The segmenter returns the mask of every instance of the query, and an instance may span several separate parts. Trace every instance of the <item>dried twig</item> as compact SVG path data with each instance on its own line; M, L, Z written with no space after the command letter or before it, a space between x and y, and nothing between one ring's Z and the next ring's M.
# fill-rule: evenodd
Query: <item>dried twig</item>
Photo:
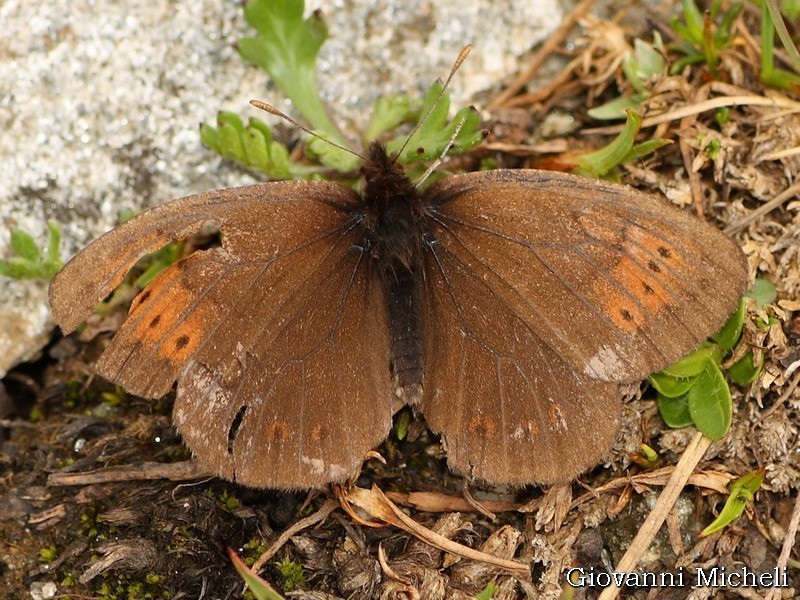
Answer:
M779 572L787 567L788 561L795 542L798 526L800 526L800 493L798 493L794 506L790 522L777 563ZM765 600L776 600L781 597L781 589L777 587L773 587L768 593Z
M780 206L800 193L800 181L790 186L771 200L761 206L739 221L727 227L724 231L726 234L730 235L739 231L754 221L762 217Z
M211 477L215 475L205 467L194 460L189 460L175 463L144 462L131 465L123 465L83 472L71 473L53 473L48 476L47 484L51 486L70 486L87 485L140 480L149 480L166 479L172 481L184 481Z
M266 552L260 556L258 560L253 564L252 571L257 574L266 562L271 559L286 542L299 532L320 522L325 520L332 511L339 507L339 503L337 499L329 498L318 511L306 518L299 520L283 532Z
M379 519L396 527L410 534L439 549L465 558L482 562L513 573L524 574L530 574L530 569L528 565L512 560L504 559L473 549L453 541L423 526L407 515L389 500L376 485L369 489L356 487L346 496L349 502L370 514L372 518Z
M793 393L800 383L800 371L798 371L786 391L776 400L774 404L761 415L753 424L753 429L757 426L778 409Z

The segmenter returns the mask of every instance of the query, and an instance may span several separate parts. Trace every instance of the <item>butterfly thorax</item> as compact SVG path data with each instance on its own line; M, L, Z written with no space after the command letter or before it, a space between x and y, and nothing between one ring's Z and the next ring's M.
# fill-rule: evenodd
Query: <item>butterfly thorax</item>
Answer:
M414 271L418 260L420 246L424 230L422 212L418 192L404 171L401 165L388 156L384 145L374 141L368 148L367 159L362 167L365 177L365 184L362 196L364 204L364 225L367 231L368 240L372 254L382 266L389 267L398 263Z
M366 235L366 244L377 268L386 299L391 336L390 369L394 380L396 395L405 402L413 405L420 401L422 393L423 360L420 291L418 285L418 275L421 269L421 247L424 231L424 216L417 190L404 172L401 165L388 156L384 146L374 142L369 147L363 169L366 181L363 193L363 223Z

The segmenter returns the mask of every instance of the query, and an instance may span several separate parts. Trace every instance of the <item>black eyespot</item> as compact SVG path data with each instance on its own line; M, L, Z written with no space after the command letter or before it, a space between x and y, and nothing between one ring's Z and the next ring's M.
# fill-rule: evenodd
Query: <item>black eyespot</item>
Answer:
M175 349L180 350L187 346L190 340L189 336L188 336L184 334L177 338L175 342Z
M648 261L648 266L652 271L656 273L660 273L661 272L661 268L660 267L657 263L653 261Z
M161 317L160 315L157 315L150 321L149 326L152 328L154 328L159 324Z
M648 294L653 294L654 292L653 288L648 284L646 282L642 282L642 286L645 293Z
M664 258L671 258L672 254L672 253L669 248L668 248L664 246L660 246L657 250L660 256Z
M633 321L634 319L633 315L627 310L626 309L622 309L621 308L620 313L624 320L629 321Z

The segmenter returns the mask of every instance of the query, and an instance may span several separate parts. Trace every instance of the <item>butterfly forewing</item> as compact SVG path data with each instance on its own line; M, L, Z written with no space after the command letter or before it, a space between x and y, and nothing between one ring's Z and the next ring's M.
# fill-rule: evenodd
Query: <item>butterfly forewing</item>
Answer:
M445 250L492 288L496 303L506 307L577 372L605 381L633 381L642 378L680 358L723 324L745 289L747 265L741 250L720 232L652 196L625 187L552 172L518 170L475 173L447 178L429 189L423 200L429 207L433 249Z
M383 294L359 244L361 237L350 209L358 198L350 189L331 184L274 183L227 191L224 203L215 192L179 200L145 213L100 238L71 261L52 283L51 300L56 315L67 315L65 329L86 316L82 311L107 295L140 256L166 243L190 235L212 220L222 233L222 247L196 253L162 272L134 301L129 317L98 364L100 373L136 394L162 396L177 378L178 390L174 419L191 450L220 475L254 486L295 488L344 479L358 469L366 452L384 438L391 423L392 410L388 364L388 329Z

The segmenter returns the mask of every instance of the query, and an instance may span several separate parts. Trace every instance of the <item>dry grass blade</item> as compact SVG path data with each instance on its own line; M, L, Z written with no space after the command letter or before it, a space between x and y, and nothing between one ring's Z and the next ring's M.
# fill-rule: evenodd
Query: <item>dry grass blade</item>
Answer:
M379 488L374 486L370 489L356 487L347 496L348 501L366 512L374 519L379 519L400 529L412 535L441 550L469 559L483 562L513 573L526 574L530 572L528 565L516 561L503 559L473 549L450 540L421 525L407 515L388 499Z
M389 491L384 493L389 499L397 504L426 512L436 513L457 512L473 512L477 510L462 497L449 495L437 492L418 492L404 493ZM480 500L481 505L492 512L496 513L519 510L527 505L499 500Z
M520 73L512 84L508 86L505 90L489 103L486 109L491 110L501 106L521 90L540 68L548 56L558 48L575 25L591 8L596 0L582 0L564 20L561 25L556 31L543 45L533 58L525 70Z
M661 495L626 552L615 569L616 572L628 572L633 571L641 558L649 548L655 536L677 500L680 493L687 483L691 474L710 446L711 440L698 432L686 448ZM613 600L618 597L620 590L612 583L610 587L606 588L600 596L600 600Z
M722 108L727 108L741 106L760 106L774 108L782 108L792 113L800 112L800 102L794 101L787 98L770 97L755 95L741 95L719 97L688 105L654 116L643 119L642 128L646 128L664 123L681 120L687 117ZM623 125L582 129L581 133L585 135L600 134L616 134L623 130Z

